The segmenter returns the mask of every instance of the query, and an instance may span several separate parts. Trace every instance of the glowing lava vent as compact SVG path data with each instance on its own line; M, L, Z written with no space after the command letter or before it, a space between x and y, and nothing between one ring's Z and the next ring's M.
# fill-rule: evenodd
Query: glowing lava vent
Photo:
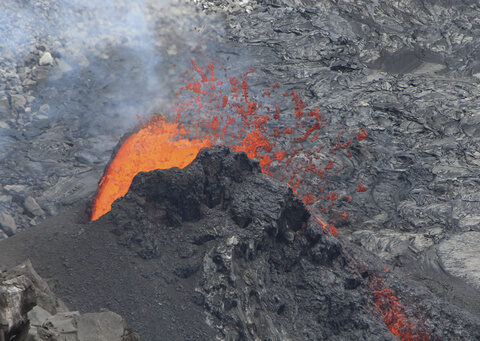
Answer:
M190 69L184 72L183 85L177 93L170 112L164 114L176 122L188 122L188 127L156 117L147 122L137 133L131 135L120 148L101 181L94 204L91 220L95 220L110 210L113 202L127 193L136 173L175 167L183 168L193 161L200 149L211 145L212 141L228 146L237 152L244 151L249 157L259 161L263 173L289 185L297 197L302 200L325 232L335 236L338 232L334 225L351 219L347 209L353 195L367 191L368 187L357 180L348 180L342 184L329 181L337 178L359 155L350 147L369 137L367 131L361 127L355 140L352 129L337 131L322 114L318 106L310 106L304 103L297 92L292 90L282 91L278 82L267 88L250 90L246 78L255 71L252 67L239 78L230 77L225 66L216 67L212 62L205 66L198 65L192 58ZM358 183L357 190L350 185ZM319 214L326 218L320 222Z
M209 138L203 140L197 139L189 140L186 136L189 132L178 123L171 123L156 115L150 120L137 132L128 137L122 145L113 159L100 182L96 198L93 205L91 220L95 220L111 210L111 206L114 201L127 193L134 176L140 172L147 172L158 169L166 169L174 167L184 168L194 160L201 148L212 145Z

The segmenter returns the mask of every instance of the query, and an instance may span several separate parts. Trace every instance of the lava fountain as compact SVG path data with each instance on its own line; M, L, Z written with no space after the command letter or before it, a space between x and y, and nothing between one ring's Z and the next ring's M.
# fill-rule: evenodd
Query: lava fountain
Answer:
M177 92L177 101L173 107L174 123L158 116L145 123L139 131L133 134L123 143L102 178L93 206L91 219L96 220L111 209L112 202L125 195L136 173L175 167L183 168L193 161L200 149L211 145L213 140L226 145L238 152L243 151L251 158L258 160L264 173L288 184L296 195L315 216L330 214L344 220L350 218L347 213L333 210L339 202L350 203L351 195L340 196L330 189L323 195L324 188L328 187L327 178L329 173L337 174L347 167L344 162L334 158L343 155L343 160L353 157L349 147L354 143L368 138L368 134L362 127L356 138L343 139L344 130L340 131L330 145L320 145L321 130L330 123L324 118L318 107L307 111L307 106L296 91L287 91L276 98L283 98L292 106L292 113L280 111L280 105L267 106L263 104L255 92L249 91L247 76L255 71L251 68L239 79L228 76L225 68L219 70L225 73L224 79L219 79L215 74L219 69L212 63L201 67L191 60L192 68L184 73L183 87ZM335 219L330 219L327 225L318 218L325 232L336 235L337 231L334 227ZM261 91L261 97L267 99L279 87L278 83ZM183 118L188 124L188 129L179 123ZM368 187L364 186L356 192L366 191Z
M128 137L119 149L100 182L96 198L93 205L91 220L95 220L111 210L112 203L117 199L124 196L127 192L135 175L141 172L146 172L158 169L165 169L175 167L184 168L194 160L201 148L211 146L210 138L189 140L186 136L189 132L178 123L171 123L159 116L154 116L151 120L144 124L142 128Z
M329 122L323 118L318 108L303 112L307 106L295 91L285 92L282 97L290 98L294 105L293 113L281 113L277 103L271 108L261 103L255 94L250 93L246 79L253 69L245 73L241 82L234 77L228 77L225 71L225 81L219 80L214 74L215 66L211 63L204 67L198 65L192 60L192 68L184 73L190 77L183 81L184 85L177 94L178 101L173 108L177 118L172 122L160 116L153 117L123 142L100 182L92 210L91 220L95 220L110 211L113 202L126 194L136 174L155 170L175 167L184 168L192 162L202 148L211 146L213 140L223 143L238 152L243 151L250 157L258 160L264 173L286 183L311 212L320 228L327 234L337 236L338 231L333 224L336 219L344 220L351 218L347 212L334 209L340 200L343 206L350 203L353 195L367 191L368 187L359 181L343 196L336 194L327 180L328 174L338 174L348 167L343 161L353 157L351 146L370 137L363 127L352 137L345 140L342 129L330 144L320 145L321 131ZM378 280L370 283L375 305L390 331L402 340L428 340L428 336L407 320L404 309L390 288ZM264 90L261 96L270 98L271 93L280 86L276 84ZM188 128L179 123L184 112L188 112ZM318 215L329 215L326 223Z

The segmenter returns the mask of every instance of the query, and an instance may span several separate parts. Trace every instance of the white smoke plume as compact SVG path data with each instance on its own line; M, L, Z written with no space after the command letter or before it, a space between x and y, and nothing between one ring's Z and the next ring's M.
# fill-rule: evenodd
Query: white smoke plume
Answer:
M194 51L205 50L207 45L205 37L196 27L213 27L209 18L200 17L193 6L179 1L155 0L5 0L0 3L0 54L26 72L27 76L45 73L47 68L48 77L37 77L34 90L27 94L35 97L31 104L32 114L42 110L42 114L54 119L67 117L75 124L84 125L85 134L97 134L99 129L123 131L137 122L137 115L144 116L162 107L175 90L170 87L170 82L177 72L173 68L173 64L177 64L179 69L186 64Z

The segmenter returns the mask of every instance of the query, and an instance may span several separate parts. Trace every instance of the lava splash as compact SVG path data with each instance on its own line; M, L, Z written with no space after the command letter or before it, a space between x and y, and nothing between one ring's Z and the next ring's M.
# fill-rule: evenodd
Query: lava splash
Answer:
M174 167L183 168L190 164L195 158L200 150L211 145L210 138L189 140L186 136L189 132L178 123L172 123L159 116L155 116L145 124L139 131L129 136L119 149L100 182L96 198L93 205L91 220L95 220L111 210L112 203L117 199L124 196L127 192L135 175L141 172L146 172L158 169L165 169Z
M126 194L133 178L137 173L172 167L182 168L192 162L200 149L211 145L212 141L226 145L238 152L243 151L250 157L258 160L264 173L288 184L296 195L314 215L329 216L327 233L338 234L333 224L350 218L346 211L341 212L335 209L340 203L344 206L351 202L351 195L368 190L366 186L356 190L352 188L342 196L336 193L335 188L338 184L328 182L329 173L337 174L347 167L346 162L352 155L350 146L368 138L366 130L333 133L334 138L329 140L329 135L321 132L330 123L323 116L318 107L308 108L296 91L290 90L278 95L279 83L262 90L253 91L248 87L247 76L255 71L251 68L239 79L228 75L225 67L219 67L210 62L207 66L200 66L192 58L191 68L184 73L183 85L177 93L177 100L174 104L168 121L162 118L154 117L124 142L101 181L90 219L95 220L110 210L112 202ZM285 101L279 105L275 103L265 104L264 100L270 101L271 97ZM346 138L347 133L352 137Z

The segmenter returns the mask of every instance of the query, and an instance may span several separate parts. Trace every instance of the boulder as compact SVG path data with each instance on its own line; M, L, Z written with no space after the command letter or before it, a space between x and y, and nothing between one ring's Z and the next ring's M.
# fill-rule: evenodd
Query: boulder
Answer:
M106 310L99 313L90 313L83 315L76 311L72 312L68 311L62 301L58 300L50 289L46 281L37 274L28 260L21 265L6 272L0 273L0 341L8 340L29 341L97 341L103 340L114 341L139 341L138 336L126 328L122 317L112 312Z
M6 195L0 194L0 203L4 203L9 204L12 202L13 197L10 195Z
M24 204L24 206L28 213L29 213L34 216L41 216L45 215L45 211L41 208L34 198L30 196L29 196L25 199Z
M0 340L11 340L11 337L15 336L19 337L25 334L28 327L28 319L25 313L33 308L36 304L36 297L33 283L28 276L21 275L11 278L0 278Z
M5 212L0 212L0 228L9 236L11 236L15 234L17 229L17 226L13 217L7 213Z
M33 309L28 312L27 316L31 326L41 327L44 322L52 316L48 311L39 306L35 306Z
M27 188L25 185L15 184L13 185L8 185L4 186L4 189L8 192L13 195L18 194L24 193L25 192Z
M42 56L39 61L39 65L43 66L46 65L53 65L54 60L50 52L45 52Z
M19 94L16 94L11 96L11 102L13 109L19 112L23 112L25 110L25 106L27 102L26 99L23 95Z

